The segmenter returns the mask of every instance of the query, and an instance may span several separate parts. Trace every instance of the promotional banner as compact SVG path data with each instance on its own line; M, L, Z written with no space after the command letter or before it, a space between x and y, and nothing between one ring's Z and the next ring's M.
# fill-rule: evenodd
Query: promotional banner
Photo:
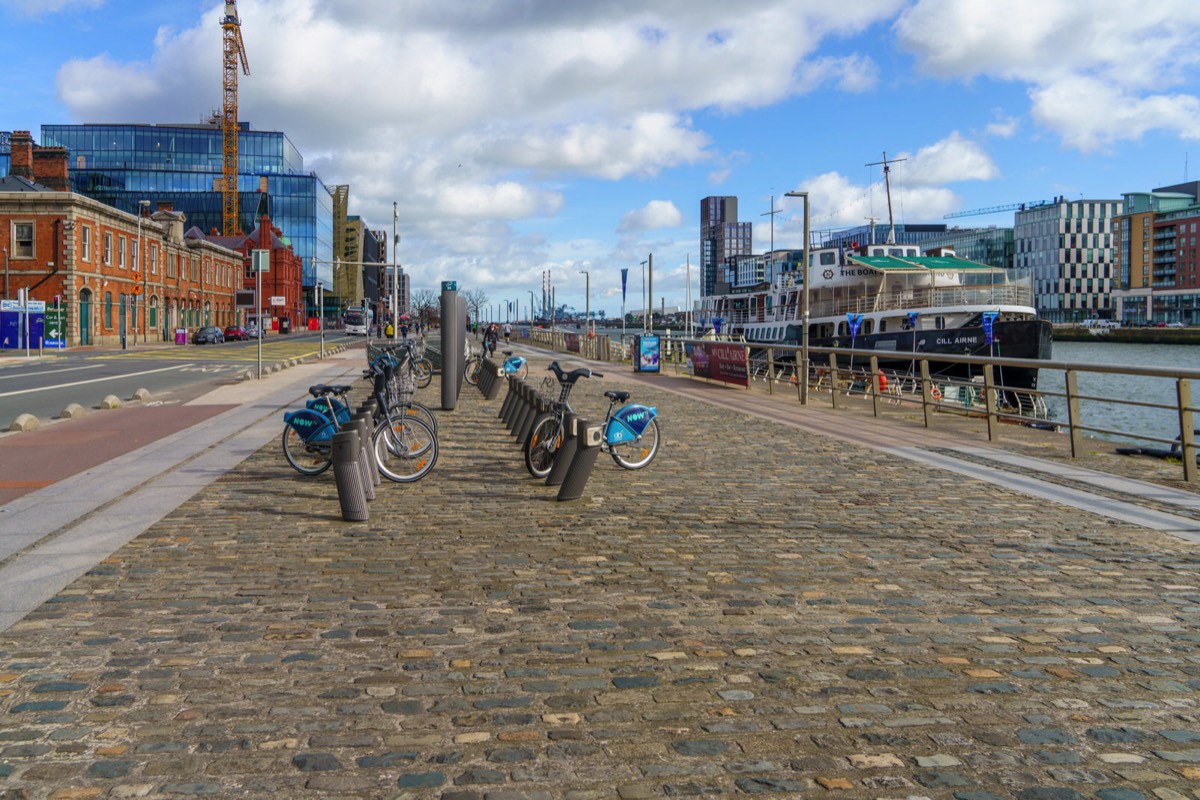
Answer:
M705 342L692 345L691 352L693 375L742 386L749 386L747 358L749 349L740 345L727 343Z
M579 334L573 333L565 333L564 335L566 350L569 352L580 352L580 338Z
M628 272L628 268L621 268L621 279L622 301L623 305L626 299L626 295Z
M658 335L643 335L634 337L635 372L660 372L660 366L659 351L661 346Z
M852 338L856 337L860 329L863 318L862 313L847 313L847 318L849 326L850 334Z

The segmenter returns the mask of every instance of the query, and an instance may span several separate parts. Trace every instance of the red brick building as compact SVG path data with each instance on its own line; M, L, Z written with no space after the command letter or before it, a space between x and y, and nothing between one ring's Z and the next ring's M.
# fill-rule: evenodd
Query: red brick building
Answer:
M303 323L302 260L278 228L273 227L269 216L263 215L256 230L247 236L224 237L214 232L206 235L194 227L185 234L189 240L201 240L242 253L242 273L239 288L255 290L256 278L251 266L251 252L257 249L269 250L270 269L262 274L262 293L257 314L252 311L250 317L264 320L268 329L278 329L285 319L293 331Z
M16 131L11 138L10 176L0 180L0 255L4 262L4 298L15 299L19 289L29 289L30 298L66 308L66 340L69 346L172 340L176 329L192 329L205 325L227 325L236 323L233 292L242 285L242 254L205 240L191 240L184 238L184 215L163 207L148 216L128 214L69 191L66 150L36 147L27 131Z

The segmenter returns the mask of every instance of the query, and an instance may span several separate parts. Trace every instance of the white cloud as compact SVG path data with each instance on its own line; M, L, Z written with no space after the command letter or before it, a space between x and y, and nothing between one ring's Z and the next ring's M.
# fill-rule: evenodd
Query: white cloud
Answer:
M97 8L104 6L105 0L0 0L0 6L8 8L21 15L31 17L42 17L71 10Z
M648 202L642 209L629 212L623 215L618 230L623 232L648 230L679 227L683 222L683 216L674 203L668 200L656 200Z
M1020 126L1019 120L1014 117L1005 117L987 125L985 129L986 135L997 138L1007 139L1015 136Z
M1196 97L1171 91L1200 66L1195 40L1200 33L1200 4L1190 0L1157 0L1153 3L1130 3L1125 0L1010 0L1004 3L963 2L959 0L917 0L893 25L901 46L912 52L925 72L947 79L991 79L1029 84L1034 119L1056 133L1066 145L1088 152L1119 140L1136 139L1151 129L1163 129L1190 139L1195 136Z
M919 150L915 155L901 154L908 162L898 165L899 180L908 182L915 186L937 185L967 180L990 180L998 177L999 171L992 160L978 144L962 137L957 131L947 138Z

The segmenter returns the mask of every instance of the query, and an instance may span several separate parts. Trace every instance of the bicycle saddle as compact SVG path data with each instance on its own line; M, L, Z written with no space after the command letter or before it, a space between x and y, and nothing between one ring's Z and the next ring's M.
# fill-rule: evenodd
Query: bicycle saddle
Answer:
M344 385L334 385L318 384L309 387L308 392L314 397L320 397L329 394L335 394L339 395L348 393L352 387Z
M509 350L504 350L506 351L502 351L503 355L512 357L511 356L513 355L513 351Z
M604 396L618 403L623 403L629 399L630 393L626 391L607 391Z

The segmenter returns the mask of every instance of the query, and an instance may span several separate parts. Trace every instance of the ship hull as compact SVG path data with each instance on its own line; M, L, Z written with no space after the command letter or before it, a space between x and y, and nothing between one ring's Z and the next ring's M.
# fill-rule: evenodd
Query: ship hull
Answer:
M993 341L989 344L981 326L938 330L909 330L861 335L810 339L809 345L813 347L835 347L874 351L882 370L905 373L916 369L916 359L929 359L931 376L957 380L969 380L984 373L982 365L963 364L937 360L938 354L1045 360L1052 356L1052 327L1048 321L1033 319L996 322L993 328ZM1037 368L999 367L996 381L1008 390L1037 390ZM800 326L796 325L788 329L789 344L799 344ZM850 366L851 356L838 358L840 367Z

